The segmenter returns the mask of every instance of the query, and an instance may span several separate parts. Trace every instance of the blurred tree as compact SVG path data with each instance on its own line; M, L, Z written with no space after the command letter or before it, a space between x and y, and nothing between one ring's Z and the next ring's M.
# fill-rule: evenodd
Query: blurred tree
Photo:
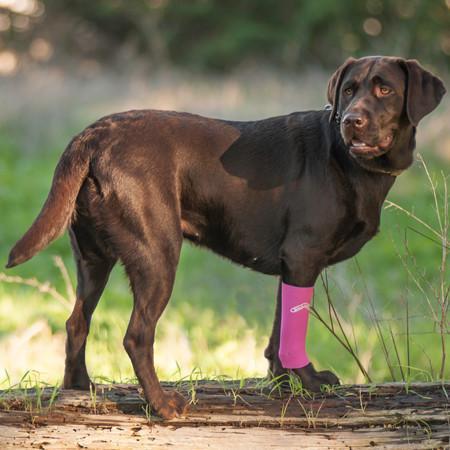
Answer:
M83 58L96 60L101 63L135 61L137 56L155 65L172 63L196 69L222 71L232 69L242 64L265 64L288 68L302 68L313 64L333 68L349 55L357 56L376 53L391 54L418 58L430 64L444 66L450 66L450 0L282 0L127 0L0 0L0 43L5 51L15 51L24 60L46 62L51 58L55 61Z

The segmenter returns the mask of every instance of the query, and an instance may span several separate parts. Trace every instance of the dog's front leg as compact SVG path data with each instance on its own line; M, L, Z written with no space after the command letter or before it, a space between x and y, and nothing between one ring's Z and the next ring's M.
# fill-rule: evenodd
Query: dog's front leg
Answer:
M306 251L295 246L296 251L283 251L282 264L282 276L279 284L274 324L268 346L265 351L265 355L269 362L269 376L276 377L291 372L300 377L304 388L313 391L319 391L321 385L326 384L332 385L339 384L338 378L331 371L316 371L306 354L305 343L309 310L308 309L312 296L314 284L320 272L322 266L320 257L322 253L319 248L312 251Z

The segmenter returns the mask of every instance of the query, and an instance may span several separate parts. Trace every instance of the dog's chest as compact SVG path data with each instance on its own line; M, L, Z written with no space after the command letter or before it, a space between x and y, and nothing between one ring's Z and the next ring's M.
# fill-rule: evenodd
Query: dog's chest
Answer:
M378 233L379 229L382 202L374 199L365 199L357 203L342 220L338 225L336 236L333 249L330 253L329 264L333 264L344 260L350 258L358 253L360 249Z

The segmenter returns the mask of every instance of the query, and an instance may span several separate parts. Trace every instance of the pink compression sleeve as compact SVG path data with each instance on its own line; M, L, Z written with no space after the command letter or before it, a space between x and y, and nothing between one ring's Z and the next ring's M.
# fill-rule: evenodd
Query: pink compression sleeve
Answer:
M306 352L306 337L309 313L309 308L314 289L313 287L298 287L282 283L281 316L280 344L279 349L279 358L284 368L301 368L309 364L309 359Z

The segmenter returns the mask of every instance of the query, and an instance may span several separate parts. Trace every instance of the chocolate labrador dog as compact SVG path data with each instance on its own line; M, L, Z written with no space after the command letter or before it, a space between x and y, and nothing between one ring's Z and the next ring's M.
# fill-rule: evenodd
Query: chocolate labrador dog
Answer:
M7 267L13 267L29 259L55 239L68 227L78 272L77 297L73 312L68 320L64 387L88 389L90 382L85 363L85 347L91 318L114 264L120 259L129 278L134 298L134 305L124 344L147 400L155 412L166 419L183 413L187 402L177 392L163 392L154 369L153 346L156 324L170 298L183 238L210 249L237 263L262 273L278 276L284 282L296 286L312 286L324 268L354 255L377 233L383 201L399 174L412 164L416 127L422 118L436 108L445 92L444 83L413 60L390 57L367 57L347 60L331 77L328 87L330 109L302 112L257 121L243 122L212 119L185 113L147 110L133 111L106 116L88 127L71 141L57 165L50 193L37 219L11 251ZM279 361L280 308L279 299L272 334L265 355L269 362L271 375L279 375L285 372ZM316 390L322 383L335 384L339 381L330 371L318 372L310 365L294 370L307 388Z

